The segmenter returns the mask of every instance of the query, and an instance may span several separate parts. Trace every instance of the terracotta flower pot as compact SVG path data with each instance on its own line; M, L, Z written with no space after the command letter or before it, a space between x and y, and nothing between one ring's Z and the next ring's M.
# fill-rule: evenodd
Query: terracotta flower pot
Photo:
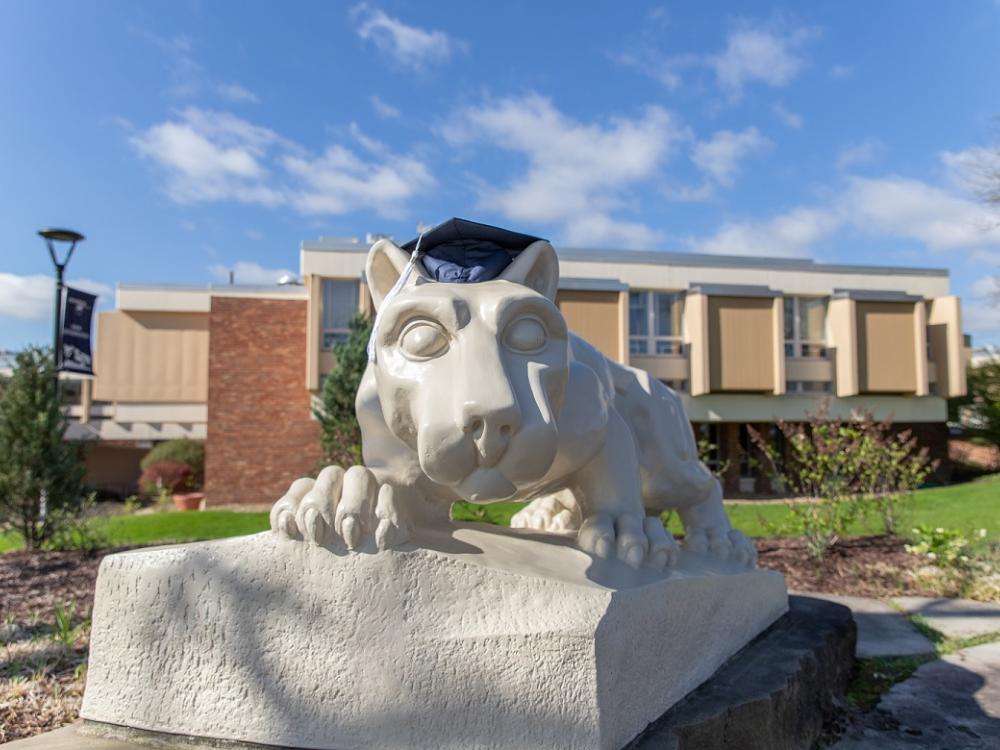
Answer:
M199 510L201 503L205 496L204 493L198 492L191 492L193 493L174 494L173 499L175 506L178 511L192 511Z

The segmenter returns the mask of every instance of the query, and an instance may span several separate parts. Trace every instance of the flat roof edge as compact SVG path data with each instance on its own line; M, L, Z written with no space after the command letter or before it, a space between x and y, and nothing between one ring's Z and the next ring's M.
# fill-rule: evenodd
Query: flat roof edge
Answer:
M852 273L872 275L900 275L949 278L949 269L934 267L892 266L854 264L820 263L808 258L787 258L763 255L759 256L722 255L653 250L623 250L570 247L561 248L557 247L556 252L560 260L583 262L610 263L628 263L662 265L771 269L821 273ZM304 239L299 245L302 252L368 253L368 245L363 242L353 245Z
M600 250L585 248L557 248L557 254L560 260L584 262L613 263L643 263L657 265L671 265L773 269L820 273L853 273L873 275L899 275L949 277L948 269L904 266L884 266L852 264L825 264L806 258L786 258L763 256L722 255L649 250Z

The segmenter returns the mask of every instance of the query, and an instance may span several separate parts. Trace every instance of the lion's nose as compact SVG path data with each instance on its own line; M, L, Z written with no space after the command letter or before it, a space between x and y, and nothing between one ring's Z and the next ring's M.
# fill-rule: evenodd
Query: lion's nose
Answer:
M487 468L495 465L503 455L512 437L520 428L520 411L514 403L497 408L489 409L478 408L473 404L463 410L463 431L471 435L477 447L480 465Z

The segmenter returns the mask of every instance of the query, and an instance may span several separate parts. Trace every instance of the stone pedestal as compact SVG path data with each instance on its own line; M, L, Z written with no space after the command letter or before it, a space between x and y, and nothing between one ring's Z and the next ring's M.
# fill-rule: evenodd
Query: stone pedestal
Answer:
M380 553L353 553L283 540L270 533L221 541L123 553L105 558L98 579L87 686L81 715L86 720L157 732L300 748L621 748L699 684L788 609L783 579L777 572L740 570L686 556L670 574L631 569L618 561L597 561L567 545L472 525L417 537L419 547Z

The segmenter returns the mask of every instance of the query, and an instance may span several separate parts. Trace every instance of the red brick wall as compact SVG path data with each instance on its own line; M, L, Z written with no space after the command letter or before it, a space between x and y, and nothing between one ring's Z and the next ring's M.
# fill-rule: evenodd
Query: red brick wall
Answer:
M206 447L206 499L208 505L273 502L282 496L293 479L314 472L320 459L319 426L310 416L310 395L305 386L307 331L307 305L305 301L215 297L211 298L207 443Z

